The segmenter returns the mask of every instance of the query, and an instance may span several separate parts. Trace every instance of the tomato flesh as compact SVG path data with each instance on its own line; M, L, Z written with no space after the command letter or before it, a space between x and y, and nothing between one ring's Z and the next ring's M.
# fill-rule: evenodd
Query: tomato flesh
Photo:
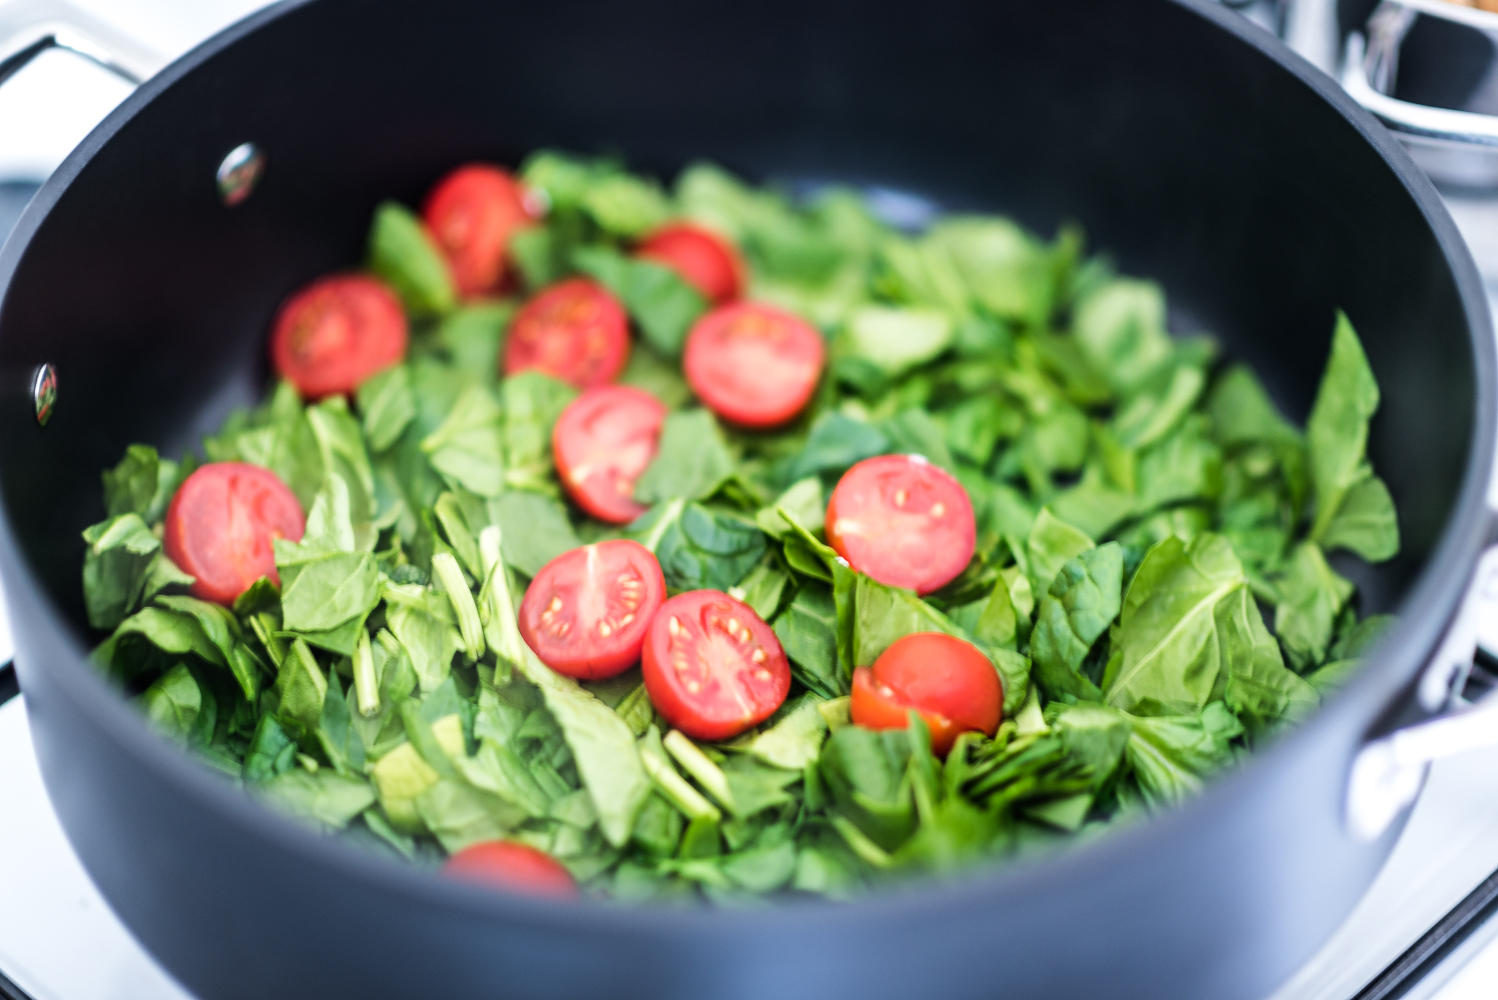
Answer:
M205 465L192 473L181 485L168 506L163 529L163 547L168 557L196 580L189 591L199 598L228 606L261 576L279 584L272 543L276 537L299 542L306 528L303 513L295 496L274 473L261 467L242 463L229 462Z
M576 678L595 680L614 676L637 662L653 618L665 599L665 582L657 558L641 544L628 540L609 540L567 551L544 566L529 585L519 611L519 625L523 638L540 659L557 672Z
M566 407L553 429L553 449L559 477L569 496L589 515L609 523L624 524L633 520L648 509L633 499L635 483L656 455L661 429L667 409L652 394L630 386L615 385L590 389Z
M705 228L687 223L675 223L661 228L650 235L636 249L636 256L669 266L705 297L709 303L718 304L739 298L743 290L745 267L736 249L726 240Z
M550 855L530 846L510 841L496 840L473 844L448 858L441 870L444 875L522 894L563 899L574 899L581 895L576 882L568 870Z
M915 633L900 638L875 660L873 666L855 669L852 688L851 713L853 723L870 729L905 728L908 724L907 711L915 710L930 730L933 752L944 757L960 732L974 730L993 737L1002 718L1003 693L1001 681L990 659L971 644L943 633Z
M500 167L479 163L460 166L440 180L427 197L423 210L424 224L446 258L459 296L470 298L500 291L506 275L509 240L514 233L533 224L536 218L519 181Z
M792 681L788 661L772 629L747 605L720 591L702 590L683 593L668 600L655 616L643 650L642 669L646 690L655 708L676 728L694 738L710 741L729 739L767 719L784 701Z
M504 375L512 375L524 370L538 370L583 389L613 382L625 365L629 348L628 320L624 309L608 291L586 278L572 278L555 284L531 300L519 312L512 322L505 348Z
M716 308L698 321L688 335L683 358L684 373L693 391L709 408L728 421L753 429L781 425L803 410L816 390L825 357L825 343L819 332L796 316L760 303L738 303Z
M400 302L392 290L382 282L364 274L339 274L318 279L294 294L282 305L274 322L271 343L272 360L277 371L309 399L350 392L371 375L403 360L408 340L407 321Z
M976 531L973 509L965 490L952 475L918 455L887 455L864 460L851 467L834 489L826 514L828 543L857 570L887 585L912 589L923 595L939 589L965 570L975 551Z

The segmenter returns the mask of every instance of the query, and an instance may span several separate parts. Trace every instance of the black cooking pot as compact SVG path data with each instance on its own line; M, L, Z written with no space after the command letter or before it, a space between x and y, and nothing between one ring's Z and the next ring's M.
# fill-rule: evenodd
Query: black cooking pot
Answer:
M870 0L759 0L754 4L322 0L281 5L230 30L143 85L49 179L0 257L0 475L5 515L0 552L38 760L65 830L99 888L146 948L201 997L435 997L1131 997L1257 1000L1303 962L1345 916L1388 854L1395 831L1367 844L1347 835L1343 805L1354 752L1404 704L1459 604L1490 519L1483 502L1494 446L1494 347L1478 275L1434 192L1395 143L1333 86L1263 33L1203 0L931 0L916 7ZM1336 306L1354 319L1384 392L1370 453L1398 502L1405 550L1396 561L1356 572L1365 611L1394 609L1402 618L1354 683L1305 725L1170 814L1051 856L857 901L720 911L555 904L485 892L365 855L272 814L156 736L90 668L80 589L81 528L101 518L99 472L135 440L180 450L264 387L266 329L277 302L309 277L357 262L373 204L391 194L411 202L446 168L473 157L511 163L540 146L624 153L632 164L669 176L693 158L711 158L751 178L872 184L927 196L945 208L1008 212L1044 233L1073 218L1129 272L1163 281L1182 332L1212 331L1231 355L1253 364L1292 419L1305 418L1325 359ZM248 140L264 149L267 172L247 202L227 208L213 180L224 153ZM37 426L28 378L44 362L61 376L54 416Z

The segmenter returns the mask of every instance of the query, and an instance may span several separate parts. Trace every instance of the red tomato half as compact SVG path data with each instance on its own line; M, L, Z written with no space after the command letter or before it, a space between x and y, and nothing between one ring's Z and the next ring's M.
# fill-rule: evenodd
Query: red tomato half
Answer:
M673 269L711 303L718 304L739 298L742 293L745 268L734 246L722 237L702 227L687 223L674 223L655 231L637 247L636 255L662 264Z
M773 307L757 303L740 303L719 307L700 319L689 333L683 356L684 373L694 393L713 411L727 420L746 427L765 428L785 423L805 407L817 387L825 355L825 342L818 331L797 317Z
M180 487L167 508L162 544L168 557L196 580L189 592L202 599L229 605L261 576L279 584L272 543L276 537L299 542L305 530L304 514L294 494L273 472L255 465L229 462L205 465L192 473Z
M617 385L590 389L566 407L554 427L552 438L555 460L561 482L571 498L591 516L610 523L626 524L647 510L632 498L636 481L655 456L666 409L652 394L636 388Z
M572 278L553 285L531 300L517 314L510 327L504 358L505 376L534 368L583 389L612 382L624 367L629 351L628 321L624 309L607 290L586 278Z
M542 661L559 673L592 681L613 676L637 662L652 619L665 599L665 583L658 561L647 548L631 540L609 540L567 551L544 566L529 585L520 608L519 625L523 638Z
M274 366L307 399L352 392L361 382L378 371L401 361L407 346L407 322L398 298L383 282L363 274L342 274L320 278L297 292L282 305L273 326L271 353Z
M871 666L855 669L852 688L851 713L853 723L871 729L906 728L909 710L915 710L930 729L933 752L944 757L961 731L979 731L993 737L1002 718L1003 688L991 661L973 645L942 633L914 633L896 640Z
M711 741L728 739L766 720L783 702L790 688L791 675L787 659L772 629L747 605L718 590L698 590L677 595L662 605L653 622L643 650L642 671L647 692L656 709L676 728L694 738Z
M857 570L886 585L913 589L922 595L937 590L963 572L974 554L976 535L974 512L965 490L952 475L918 455L885 455L861 461L847 471L832 492L826 515L828 543Z
M505 277L508 244L512 234L536 221L522 186L508 171L486 164L468 164L448 173L431 191L422 210L427 229L447 259L458 293L466 298L496 291Z
M510 841L497 840L473 844L448 858L441 868L444 875L522 894L565 899L578 898L579 890L570 872L550 855L533 847Z

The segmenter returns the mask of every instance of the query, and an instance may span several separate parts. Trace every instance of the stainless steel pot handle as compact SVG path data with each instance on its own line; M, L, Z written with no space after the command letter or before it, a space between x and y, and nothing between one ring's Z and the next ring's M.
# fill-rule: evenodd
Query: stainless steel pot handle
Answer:
M1493 629L1492 615L1498 603L1498 545L1487 548L1479 559L1465 596L1442 643L1421 677L1416 695L1422 709L1432 712L1450 708L1449 714L1397 730L1364 746L1353 759L1344 810L1348 831L1356 840L1373 841L1384 833L1403 809L1412 804L1421 791L1430 763L1467 752L1498 746L1498 692L1472 704L1462 704L1460 697L1481 639Z
M1498 14L1439 0L1384 0L1367 22L1366 33L1348 36L1340 81L1351 96L1394 131L1424 138L1475 146L1498 147L1498 116L1420 105L1387 96L1397 75L1400 46L1417 18L1422 15L1459 23L1483 32L1498 42Z
M130 38L104 22L62 0L19 0L0 5L0 85L42 53L51 49L65 50L83 57L134 85L139 85L170 62L166 57Z

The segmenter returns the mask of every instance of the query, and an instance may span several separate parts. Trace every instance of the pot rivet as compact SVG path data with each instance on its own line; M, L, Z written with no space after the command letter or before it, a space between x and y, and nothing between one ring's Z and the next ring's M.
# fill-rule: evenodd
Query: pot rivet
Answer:
M31 391L35 409L35 415L39 425L45 426L50 418L55 407L57 392L57 373L53 364L45 363L38 366L33 373Z
M265 157L262 151L253 143L246 142L236 147L226 155L217 170L216 177L221 199L226 206L233 207L245 201L253 191L264 171Z

